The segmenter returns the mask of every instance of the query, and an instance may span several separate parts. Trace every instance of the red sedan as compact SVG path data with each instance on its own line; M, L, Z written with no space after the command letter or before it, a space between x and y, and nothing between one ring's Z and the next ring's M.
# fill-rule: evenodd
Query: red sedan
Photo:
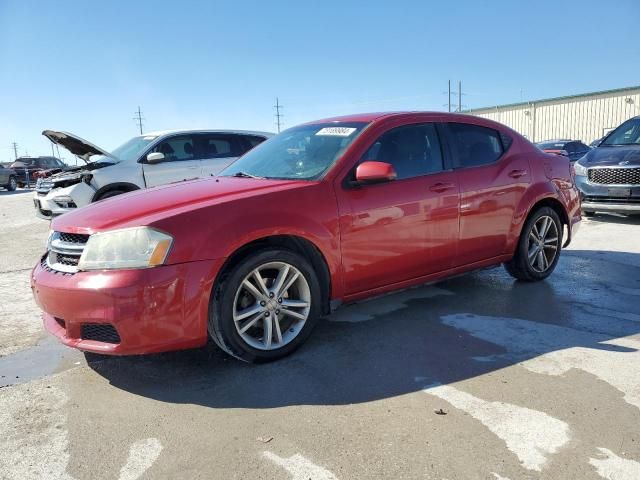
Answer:
M522 136L502 125L477 117L438 113L385 113L348 116L314 122L287 130L250 151L215 178L181 182L107 199L54 220L46 254L31 272L33 293L44 314L44 326L65 344L83 350L107 354L139 354L202 346L211 337L225 352L249 362L268 361L289 354L308 338L318 318L344 303L502 263L510 274L523 281L539 281L550 275L580 222L580 204L569 161L540 151Z

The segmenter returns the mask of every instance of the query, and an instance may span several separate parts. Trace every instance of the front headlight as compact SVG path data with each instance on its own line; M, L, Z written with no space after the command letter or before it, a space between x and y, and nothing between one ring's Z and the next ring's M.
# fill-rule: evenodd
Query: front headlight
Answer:
M578 162L575 162L574 164L574 168L576 176L586 176L587 174L587 168L582 165Z
M167 256L173 241L172 237L167 234L148 227L136 227L126 229L104 232L91 235L84 249L78 264L78 270L126 269L147 268L162 265Z

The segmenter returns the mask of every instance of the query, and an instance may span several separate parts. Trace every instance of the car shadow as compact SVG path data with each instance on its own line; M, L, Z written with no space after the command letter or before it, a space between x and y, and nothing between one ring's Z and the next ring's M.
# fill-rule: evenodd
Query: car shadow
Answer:
M640 215L624 215L605 213L597 213L591 217L587 217L589 222L606 223L610 223L630 225L640 225Z
M251 365L232 359L212 345L201 349L137 357L106 357L86 353L87 364L115 387L163 402L196 404L213 408L273 408L294 405L342 405L373 401L418 391L432 383L448 384L475 377L555 351L578 347L626 353L637 352L633 348L607 343L611 339L640 333L640 322L629 320L627 312L637 312L637 296L640 292L640 263L617 260L618 253L609 251L606 257L590 257L593 251L566 251L554 274L544 282L526 283L515 281L500 268L476 272L432 285L412 289L341 308L320 323L307 343L290 357L269 364ZM509 338L526 340L510 342Z

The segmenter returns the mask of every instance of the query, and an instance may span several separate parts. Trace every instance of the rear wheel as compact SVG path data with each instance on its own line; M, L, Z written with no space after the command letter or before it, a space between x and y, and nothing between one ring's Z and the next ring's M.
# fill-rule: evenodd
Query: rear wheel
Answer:
M562 224L556 212L548 207L542 207L533 213L524 225L514 257L504 265L509 274L517 279L527 281L538 281L547 278L554 270L559 259L562 242Z
M8 191L14 191L16 190L18 185L15 177L14 176L10 176L9 181L6 187Z
M248 362L265 362L283 357L291 353L307 339L320 316L321 292L316 273L306 259L292 251L277 249L267 249L249 256L241 262L215 287L210 308L209 333L217 345L232 356Z

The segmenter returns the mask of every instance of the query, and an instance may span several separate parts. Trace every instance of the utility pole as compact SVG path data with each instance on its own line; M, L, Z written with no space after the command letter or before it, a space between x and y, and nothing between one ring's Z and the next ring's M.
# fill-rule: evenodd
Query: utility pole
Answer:
M13 142L12 145L14 152L14 156L17 161L18 155L18 144L15 142Z
M462 104L462 97L464 94L462 91L462 82L458 80L458 90L454 92L451 88L451 80L448 80L448 91L441 94L448 96L448 102L442 106L448 107L448 111L452 113L452 106L453 106L453 111L458 112L462 112L462 109L467 107ZM457 95L458 99L456 108L455 104L455 99L453 105L452 103L452 95Z
M142 115L141 110L139 105L138 109L135 113L135 117L132 118L137 122L141 136L143 133L143 122L144 118Z
M275 104L273 108L274 108L276 112L274 116L276 117L276 120L277 130L279 134L281 130L281 119L284 115L280 113L280 109L284 107L279 103L279 99L280 98L276 97L276 105Z

